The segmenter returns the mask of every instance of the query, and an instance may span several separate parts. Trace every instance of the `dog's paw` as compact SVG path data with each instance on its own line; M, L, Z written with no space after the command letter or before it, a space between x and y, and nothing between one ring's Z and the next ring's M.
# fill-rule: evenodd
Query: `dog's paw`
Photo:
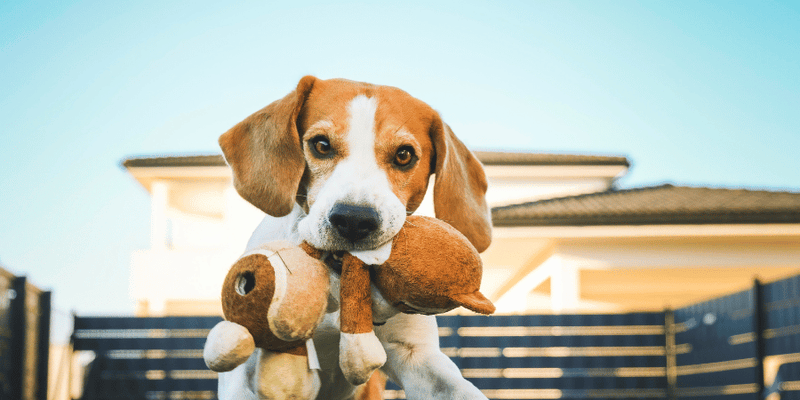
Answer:
M254 339L246 328L238 324L227 321L220 321L209 333L204 347L203 356L205 362L209 369L218 372L227 372L232 370L243 363L248 359L255 349Z
M374 371L384 365L387 358L386 353L382 345L374 333L370 331L365 333L342 333L340 339L340 344L339 363L345 377L350 383L357 386L367 382Z

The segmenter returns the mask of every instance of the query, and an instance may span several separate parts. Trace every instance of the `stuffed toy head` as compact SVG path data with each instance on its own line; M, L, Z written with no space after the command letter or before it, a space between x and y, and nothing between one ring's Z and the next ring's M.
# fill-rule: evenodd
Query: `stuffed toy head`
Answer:
M372 319L366 319L369 310L363 310L369 300L369 282L373 283L385 299L402 313L432 315L446 312L460 306L481 314L492 314L495 310L494 305L479 291L482 275L482 261L477 251L465 236L443 221L429 217L408 216L405 224L393 240L389 257L383 264L370 266L351 254L345 253L342 259L341 299L343 311L342 321L343 331L348 331L351 325L356 331L371 330ZM347 317L350 309L357 310L353 314L363 321L352 321ZM359 305L349 305L357 299L362 299Z
M400 312L427 315L443 313L460 306L481 314L492 314L495 310L494 305L479 291L482 277L482 261L478 252L465 236L448 224L438 219L419 216L408 216L404 226L393 240L391 255L384 264L373 268L372 280L385 298L393 304Z
M225 319L246 327L253 337L256 346L273 351L288 351L304 345L305 340L309 339L324 316L328 302L329 282L328 268L320 261L310 256L301 248L286 242L279 241L270 243L241 257L231 268L224 281L222 292L222 305Z
M373 320L370 281L376 286L384 298L398 310L405 313L433 315L446 312L460 306L482 314L492 314L495 310L494 305L479 291L482 274L482 262L477 251L465 236L449 225L437 219L417 216L408 216L403 227L393 239L390 256L382 265L369 266L354 255L347 253L343 255L340 294L340 325L342 334L340 344L340 365L346 378L355 385L365 382L374 370L385 362L385 354L382 349L375 345L376 339L372 331Z

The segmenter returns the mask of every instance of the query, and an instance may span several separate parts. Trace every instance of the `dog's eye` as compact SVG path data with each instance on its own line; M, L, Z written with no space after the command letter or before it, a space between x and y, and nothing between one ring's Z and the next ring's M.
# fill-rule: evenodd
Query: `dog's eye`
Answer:
M415 153L413 148L409 146L404 146L399 148L395 154L394 164L400 167L405 167L411 165L415 158Z
M332 151L332 147L329 141L326 137L322 136L318 136L310 140L310 144L313 151L316 155L322 157L330 155Z

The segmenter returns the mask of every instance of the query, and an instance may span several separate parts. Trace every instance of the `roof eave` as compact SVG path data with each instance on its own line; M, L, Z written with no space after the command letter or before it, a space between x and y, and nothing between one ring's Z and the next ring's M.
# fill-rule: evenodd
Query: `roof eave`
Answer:
M574 226L625 225L690 225L723 224L791 224L800 223L800 213L794 212L776 212L774 213L709 214L672 214L642 215L609 215L570 217L538 218L516 218L512 217L500 218L493 218L493 226L498 227L509 227L526 226L530 227L543 226Z

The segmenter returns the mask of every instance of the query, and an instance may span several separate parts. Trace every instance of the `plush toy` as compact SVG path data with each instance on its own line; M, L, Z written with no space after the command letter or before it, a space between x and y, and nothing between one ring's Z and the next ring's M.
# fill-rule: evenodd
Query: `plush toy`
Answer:
M386 360L385 351L373 331L373 305L370 283L374 284L383 298L398 312L429 315L443 313L460 306L482 314L492 314L496 308L479 290L482 272L482 264L479 254L466 237L449 225L434 218L409 216L400 232L393 239L388 259L380 265L370 265L351 253L341 254L340 301L340 325L341 333L339 363L345 377L355 385L363 384ZM273 351L306 354L304 345L326 312L329 290L328 269L321 260L327 254L304 243L297 247L285 242L273 242L243 256L230 270L223 286L222 301L226 320L245 328L253 338L253 345L247 346L243 340L230 340L231 347L204 356L209 367L216 371L229 371L244 362L256 346Z
M272 371L275 375L274 379L285 385L288 379L295 379L290 385L299 398L314 398L319 387L319 380L314 369L318 363L311 338L315 329L327 312L329 291L329 272L324 263L311 257L299 247L286 242L279 241L269 243L242 256L230 269L225 279L222 290L222 305L225 319L210 332L204 351L204 358L209 368L218 372L227 372L245 362L257 347L269 351L263 353L263 358L277 358L282 354L302 357L306 362L298 362L295 356L272 362L278 367ZM277 371L292 363L299 364L298 371ZM268 384L271 379L259 379ZM264 388L267 392L275 388Z
M370 281L376 286L385 300L402 313L433 315L446 312L460 306L481 314L492 314L495 310L494 305L479 291L482 274L482 262L478 253L466 237L451 226L437 219L418 216L408 216L403 227L393 239L390 256L382 265L369 266L357 257L348 253L343 254L340 289L340 321L342 336L340 343L340 365L346 378L353 384L365 383L369 376L385 362L385 353L382 347L373 345L377 340L372 331L373 320Z

